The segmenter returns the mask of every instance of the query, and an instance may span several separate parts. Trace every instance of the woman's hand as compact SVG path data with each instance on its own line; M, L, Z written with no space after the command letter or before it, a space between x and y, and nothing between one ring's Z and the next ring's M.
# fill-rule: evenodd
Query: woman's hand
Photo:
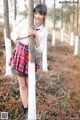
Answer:
M27 35L28 33L28 37L33 36L35 36L35 38L34 41L35 39L36 48L39 48L40 46L40 45L37 33L35 27L31 26L33 27L29 28Z
M28 37L33 36L35 36L36 38L37 34L36 30L34 26L32 26L32 27L28 29L28 34L27 32Z

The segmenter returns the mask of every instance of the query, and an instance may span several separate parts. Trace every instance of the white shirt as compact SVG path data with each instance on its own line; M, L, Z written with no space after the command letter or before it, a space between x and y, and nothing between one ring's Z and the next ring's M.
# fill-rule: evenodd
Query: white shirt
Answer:
M22 21L24 22L19 23L19 25L12 31L11 35L11 39L15 42L20 42L26 45L30 44L29 43L29 42L28 38L24 38L19 40L16 39L21 35L26 35L28 30L28 25L27 20ZM41 52L45 50L45 47L44 47L47 42L47 37L48 33L46 29L42 24L41 26L36 29L40 29L37 31L38 37L38 39L40 44L39 48L36 48L36 46L35 46L35 50L38 50L36 51Z

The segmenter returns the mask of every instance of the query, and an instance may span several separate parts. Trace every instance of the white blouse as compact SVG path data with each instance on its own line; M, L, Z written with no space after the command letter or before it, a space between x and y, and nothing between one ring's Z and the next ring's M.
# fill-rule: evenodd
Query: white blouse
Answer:
M15 43L20 41L22 43L26 45L30 44L29 43L29 42L28 38L24 38L19 40L16 39L21 35L26 35L28 30L28 25L27 20L22 21L24 22L19 23L19 25L13 30L11 34L11 38ZM38 38L38 39L40 43L39 49L38 47L37 49L35 45L35 51L36 49L39 53L40 52L44 51L45 47L44 47L47 43L47 37L48 33L45 27L46 26L41 25L41 26L36 29L38 29L40 30L37 30Z

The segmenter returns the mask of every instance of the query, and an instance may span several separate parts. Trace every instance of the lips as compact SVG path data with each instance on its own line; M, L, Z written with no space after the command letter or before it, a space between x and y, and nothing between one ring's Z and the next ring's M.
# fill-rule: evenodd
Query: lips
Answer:
M36 19L36 21L40 21L40 19Z

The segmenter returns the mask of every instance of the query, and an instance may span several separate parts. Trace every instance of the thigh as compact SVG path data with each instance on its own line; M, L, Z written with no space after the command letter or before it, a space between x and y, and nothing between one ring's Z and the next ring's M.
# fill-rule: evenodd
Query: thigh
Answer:
M26 82L27 87L28 85L28 77L26 77L26 81L25 79Z
M11 68L13 74L18 76L21 77L25 77L29 75L27 74L22 73L17 70L13 68Z
M19 87L20 86L25 86L26 85L26 81L25 77L22 77L18 76Z

